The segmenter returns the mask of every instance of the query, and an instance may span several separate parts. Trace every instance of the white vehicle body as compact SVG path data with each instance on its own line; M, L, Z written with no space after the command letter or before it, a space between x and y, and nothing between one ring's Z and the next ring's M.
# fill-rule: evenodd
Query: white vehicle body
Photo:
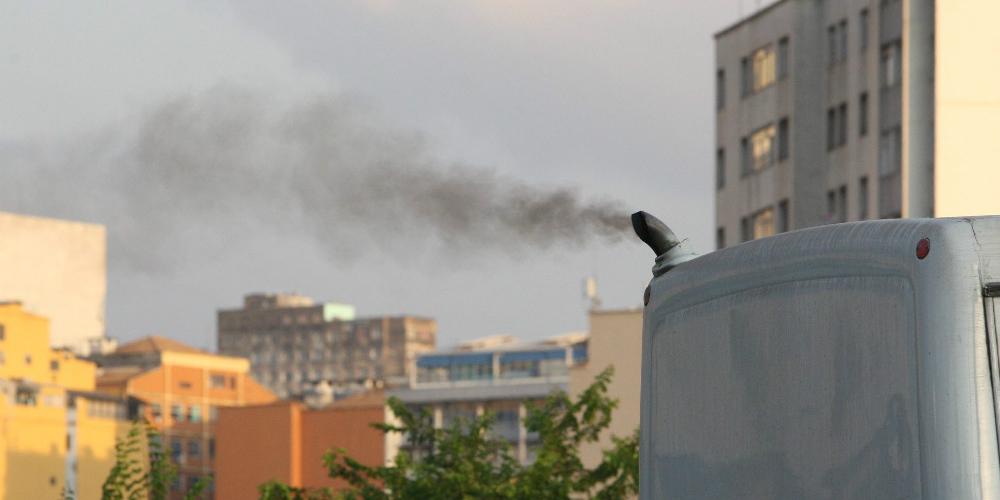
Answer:
M1000 294L1000 217L871 221L818 227L750 242L681 262L667 272L654 268L644 319L641 436L641 497L689 499L771 498L884 498L973 499L1000 498L997 420L998 358L993 294ZM919 259L917 246L926 238L930 251Z

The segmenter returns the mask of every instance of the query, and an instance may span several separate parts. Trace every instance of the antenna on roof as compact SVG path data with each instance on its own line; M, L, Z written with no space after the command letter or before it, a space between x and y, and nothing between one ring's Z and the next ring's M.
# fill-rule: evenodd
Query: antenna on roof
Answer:
M589 301L591 310L596 310L601 306L602 302L598 294L598 290L596 278L589 276L585 278L583 285L583 297Z

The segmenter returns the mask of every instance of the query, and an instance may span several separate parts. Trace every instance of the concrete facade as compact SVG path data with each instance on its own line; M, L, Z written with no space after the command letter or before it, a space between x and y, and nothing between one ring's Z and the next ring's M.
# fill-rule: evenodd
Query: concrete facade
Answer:
M246 357L250 360L253 376L281 397L302 396L319 383L328 384L338 396L380 385L398 385L407 383L410 367L418 354L433 350L436 344L437 325L433 319L411 316L389 316L354 318L354 307L332 303L317 303L306 297L290 294L253 294L245 297L244 308L218 311L218 350L223 354Z
M103 226L91 224L28 216L0 212L0 277L0 300L13 300L21 302L27 311L50 318L52 346L68 347L79 353L86 354L92 340L104 338L105 332L106 262L106 231Z
M609 427L596 443L583 443L580 450L581 459L586 467L593 467L600 463L603 450L613 447L612 436L621 437L629 436L639 428L640 416L642 341L642 329L643 313L641 309L621 309L617 310L592 310L589 315L590 332L587 361L570 368L569 393L576 396L591 385L598 374L610 366L615 370L608 394L618 400L618 406L614 412Z
M1000 65L986 55L999 37L985 21L1000 8L990 0L847 0L830 3L818 0L780 0L716 34L716 243L719 248L789 230L829 223L878 218L978 215L1000 213L1000 201L988 191L999 175L991 165L1000 150L988 134L1000 125Z

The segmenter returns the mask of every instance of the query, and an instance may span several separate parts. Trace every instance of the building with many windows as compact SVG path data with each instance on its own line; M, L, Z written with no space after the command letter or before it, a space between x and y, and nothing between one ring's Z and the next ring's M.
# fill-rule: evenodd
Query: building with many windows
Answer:
M417 354L435 349L437 324L433 319L412 316L387 316L356 318L354 308L348 305L332 303L316 303L310 298L293 294L253 294L245 296L243 308L218 311L218 350L223 354L246 357L250 360L253 376L281 397L299 397L309 392L318 384L330 386L338 398L356 392L380 386L405 384L409 376L409 369Z
M77 357L67 350L50 348L49 321L45 318L28 312L18 302L2 302L0 306L0 498L64 498L68 491L76 499L101 499L101 484L115 462L115 441L129 431L129 420L137 415L141 407L136 400L125 397L110 396L95 392L95 364Z
M267 403L277 400L274 395L251 378L249 361L243 358L215 355L163 337L151 336L122 345L112 353L94 357L100 367L96 388L106 394L130 397L142 402L144 406L143 416L161 431L165 446L178 466L179 474L176 486L178 490L190 488L200 477L213 475L215 456L215 431L219 408Z
M433 414L435 425L446 428L457 419L468 418L490 411L497 416L493 431L509 440L516 451L518 459L525 463L533 461L538 436L527 432L523 424L528 405L542 400L555 390L568 391L570 368L586 361L588 354L587 334L574 333L551 338L534 344L524 344L509 336L498 336L466 342L453 351L422 354L415 359L416 370L412 373L409 387L389 392L416 409L426 409Z
M718 248L776 233L826 223L877 218L943 216L1000 213L1000 199L988 190L1000 180L1000 169L991 168L1000 151L1000 145L988 132L1000 128L1000 64L988 56L988 48L1000 45L1000 34L988 21L1000 13L1000 3L989 0L936 1L932 0L779 0L715 34L716 56L716 238Z

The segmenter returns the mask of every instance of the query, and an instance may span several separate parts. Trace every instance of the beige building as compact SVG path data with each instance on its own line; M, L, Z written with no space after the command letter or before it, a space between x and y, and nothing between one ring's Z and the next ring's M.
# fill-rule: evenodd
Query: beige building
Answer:
M91 345L104 339L105 329L106 265L106 232L104 226L0 212L0 300L16 300L23 304L26 311L50 318L52 346L68 347L81 354L87 354Z
M1000 4L992 0L841 0L779 0L716 34L716 236L718 248L788 230L828 223L875 218L943 216L1000 213L1000 198L987 191L1000 177L1000 169L992 168L1000 148L990 134L1000 126L1000 63L990 56L1000 37L989 21L1000 13Z
M612 446L611 436L625 437L637 430L640 423L640 408L642 333L643 316L642 309L620 309L616 310L592 310L589 315L590 330L587 362L569 368L569 394L577 395L589 386L600 372L609 367L614 367L614 374L608 393L620 402L612 417L611 424L597 443L585 443L581 448L581 458L586 466L592 467L599 463L602 457L602 451Z
M386 316L356 318L353 306L333 303L316 303L310 298L293 294L253 294L245 296L243 308L218 311L218 351L223 354L249 358L254 378L282 397L308 395L319 387L340 396L382 385L402 385L407 383L412 365L418 353L435 349L437 324L433 319L411 316Z

